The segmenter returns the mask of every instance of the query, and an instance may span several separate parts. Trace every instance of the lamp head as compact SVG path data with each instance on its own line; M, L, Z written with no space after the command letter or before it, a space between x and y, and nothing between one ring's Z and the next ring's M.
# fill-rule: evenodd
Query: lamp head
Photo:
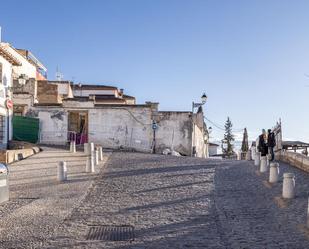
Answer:
M207 96L204 92L203 95L201 97L202 104L205 104L207 100Z

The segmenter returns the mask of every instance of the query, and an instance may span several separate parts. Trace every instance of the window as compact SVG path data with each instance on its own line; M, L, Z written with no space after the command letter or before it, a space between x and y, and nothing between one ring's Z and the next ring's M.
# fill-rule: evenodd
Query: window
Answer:
M5 116L1 115L0 116L0 143L3 143L4 138L5 134Z

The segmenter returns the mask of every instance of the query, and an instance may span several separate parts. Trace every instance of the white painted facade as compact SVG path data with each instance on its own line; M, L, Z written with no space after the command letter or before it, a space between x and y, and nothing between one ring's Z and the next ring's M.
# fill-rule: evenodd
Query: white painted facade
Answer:
M36 75L37 71L36 67L32 64L23 56L14 49L10 44L1 42L2 49L3 48L11 54L19 61L20 61L22 65L20 66L13 66L13 71L16 76L17 77L22 74L24 74L28 76L30 78L36 78Z
M44 107L36 107L35 110L40 121L40 142L46 144L65 144L67 141L69 112L74 112L78 111L88 113L88 141L101 145L105 148L118 149L132 149L143 152L152 152L154 133L152 127L153 109L147 105L123 106L109 106L95 107L92 101L86 101L82 102L74 100L67 100L63 102L63 107L52 106ZM184 155L190 155L192 147L192 122L190 112L159 112L160 120L158 120L158 128L156 131L156 152L160 153L166 148L174 149ZM196 126L195 138L198 157L208 157L208 152L204 143L204 138L201 130Z
M0 63L2 66L2 75L0 75L1 79L0 88L0 115L3 117L0 117L0 125L1 129L0 130L3 130L3 136L0 142L0 148L3 149L7 147L8 140L12 140L12 121L11 123L12 115L12 110L8 111L8 110L5 105L7 90L8 87L12 86L12 64L0 55ZM9 136L8 133L8 129L9 131Z

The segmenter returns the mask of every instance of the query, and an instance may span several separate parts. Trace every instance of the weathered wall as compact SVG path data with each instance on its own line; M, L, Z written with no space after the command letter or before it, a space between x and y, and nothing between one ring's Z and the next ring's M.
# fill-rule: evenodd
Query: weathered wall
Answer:
M68 112L61 108L54 108L48 107L50 108L36 108L32 113L40 119L40 143L48 144L63 145L67 142L68 120Z
M156 134L156 152L160 153L167 148L174 150L184 155L191 155L192 141L192 129L191 112L159 112L157 121L158 127Z
M134 107L106 107L91 109L89 111L89 141L102 144L105 148L133 148L140 151L150 152L152 144L151 111L149 107L139 106Z
M204 134L203 129L196 125L194 125L194 135L193 146L197 147L196 148L196 157L203 157L201 158L209 157L208 152L204 139Z
M61 103L61 99L59 94L58 91L58 85L49 83L46 81L38 81L37 86L37 97L40 104L50 104Z
M40 142L47 144L64 144L67 142L68 122L68 111L88 110L88 116L89 142L92 142L100 144L106 148L112 148L116 149L121 148L132 148L138 151L150 152L152 144L151 111L149 107L109 107L95 108L89 107L85 108L76 106L77 105L76 101L66 101L67 108L51 107L39 107L35 108L35 112L40 119ZM85 105L91 105L90 101L85 103Z

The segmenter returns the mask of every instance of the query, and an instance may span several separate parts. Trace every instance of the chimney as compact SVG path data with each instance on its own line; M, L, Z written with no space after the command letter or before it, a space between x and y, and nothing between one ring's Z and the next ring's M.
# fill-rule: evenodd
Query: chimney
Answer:
M119 90L122 95L123 95L124 91L125 90L121 88L120 90Z

